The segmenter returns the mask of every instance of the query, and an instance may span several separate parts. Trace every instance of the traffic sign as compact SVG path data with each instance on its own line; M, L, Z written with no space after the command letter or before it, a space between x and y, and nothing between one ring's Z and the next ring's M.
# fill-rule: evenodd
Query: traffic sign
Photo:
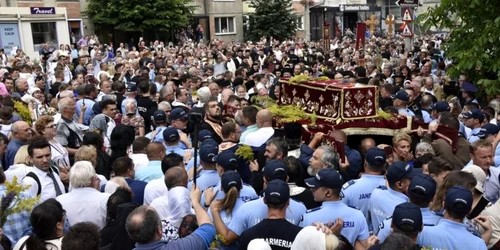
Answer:
M408 8L406 8L402 16L402 21L407 22L412 22L413 20L410 9Z
M404 25L403 30L401 34L401 36L406 37L412 37L413 35L413 31L412 33L410 26L409 28L409 24L405 23L402 25Z
M397 0L396 3L397 6L402 7L418 7L419 5L419 0Z

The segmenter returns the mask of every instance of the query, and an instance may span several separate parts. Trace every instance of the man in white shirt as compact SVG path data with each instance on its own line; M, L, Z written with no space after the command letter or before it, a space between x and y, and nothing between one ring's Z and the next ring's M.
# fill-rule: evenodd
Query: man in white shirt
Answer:
M95 172L95 170L91 163L86 161L79 161L74 164L70 172L70 182L73 189L68 193L60 196L55 199L61 203L61 204L66 211L66 215L70 225L73 225L80 222L91 222L97 225L101 229L105 226L107 213L107 204L110 194L106 193L102 193L98 191L100 187L100 181Z
M136 172L145 167L149 164L149 160L146 154L146 148L149 143L150 143L150 139L146 137L137 137L134 141L132 146L133 152L129 157L133 160L134 164L134 169Z
M166 186L164 178L154 180L150 181L146 186L144 190L144 205L150 205L152 201L159 197L166 196L168 195L168 190ZM174 167L180 167L184 168L184 158L176 153L170 153L164 157L161 163L161 168L163 173L166 173L170 169Z
M63 184L59 176L58 168L50 166L51 158L51 147L49 143L46 139L39 139L31 143L28 147L28 153L34 165L33 171L29 173L23 178L22 183L25 186L30 186L30 188L26 191L31 198L40 195L40 203L50 198L54 198L66 192Z
M270 111L266 109L262 109L257 113L256 122L259 129L256 131L248 134L245 139L244 144L255 147L259 147L263 145L266 141L274 135L274 129L272 126L272 122L273 116Z
M191 212L191 204L189 196L189 190L187 189L188 179L188 175L186 170L182 167L175 167L166 171L164 180L167 188L169 190L168 195L162 196L152 201L150 206L154 208L159 214L161 219L164 219L171 223L181 220L185 216Z

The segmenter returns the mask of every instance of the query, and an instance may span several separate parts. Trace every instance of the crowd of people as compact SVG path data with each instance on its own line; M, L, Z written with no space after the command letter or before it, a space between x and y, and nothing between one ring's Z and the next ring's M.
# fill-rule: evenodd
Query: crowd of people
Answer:
M455 81L446 72L451 63L440 48L447 38L440 36L418 38L412 48L405 48L401 39L373 37L357 50L352 38L335 39L327 50L318 43L299 40L246 42L225 42L214 39L207 44L186 41L182 46L159 41L119 43L116 47L86 36L71 45L62 45L58 51L42 45L38 65L28 60L21 51L5 56L0 73L0 149L1 158L0 195L6 195L5 184L16 179L28 188L20 198L40 197L34 209L10 215L2 226L1 248L18 250L175 249L307 250L376 249L500 249L500 155L498 118L500 102L496 97L479 102L476 98L477 88L465 74ZM391 139L365 135L357 146L350 143L345 131L337 130L328 135L316 132L308 142L302 142L302 125L292 123L283 130L275 127L276 116L257 97L278 101L282 89L280 80L303 75L328 78L363 85L379 86L379 109L395 116L406 116L422 123L416 134L396 133ZM445 127L458 135L454 142L442 136L438 130ZM342 157L338 149L325 142L327 135L344 146ZM241 154L250 147L252 156Z

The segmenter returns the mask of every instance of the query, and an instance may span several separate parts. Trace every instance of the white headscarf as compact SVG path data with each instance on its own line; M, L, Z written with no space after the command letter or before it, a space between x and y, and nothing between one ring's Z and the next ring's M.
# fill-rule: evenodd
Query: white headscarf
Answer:
M291 250L326 250L326 240L325 233L319 230L314 226L307 226L302 229L297 235L293 243L292 242ZM338 239L334 236L335 242L332 243L334 247L331 249L335 249L339 244Z
M190 193L188 189L184 187L177 186L169 190L168 196L169 200L168 208L170 212L166 220L172 225L178 229L182 221L185 216L192 213L191 209L192 205L190 199Z

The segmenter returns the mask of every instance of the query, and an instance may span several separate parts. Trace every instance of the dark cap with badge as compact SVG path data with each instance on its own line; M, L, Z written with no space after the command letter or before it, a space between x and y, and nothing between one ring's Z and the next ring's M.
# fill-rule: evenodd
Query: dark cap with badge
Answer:
M412 199L416 199L423 202L428 202L432 201L434 196L436 192L437 186L436 182L433 178L428 175L424 174L419 174L412 178L408 188L408 196Z
M262 171L265 177L268 181L276 179L280 179L281 180L286 181L288 174L288 168L284 162L283 161L275 160L271 160L266 162L265 166Z
M137 84L134 82L130 82L126 84L126 91L129 92L133 92L137 91Z
M450 107L448 103L445 101L438 101L438 102L431 104L430 107L431 110L434 110L438 112L450 111Z
M181 108L175 108L170 112L169 119L170 121L179 120L187 121L188 119L188 114Z
M381 167L385 166L386 162L386 154L384 150L377 147L375 147L369 149L366 154L365 157L366 162L371 166L376 167Z
M313 188L324 187L334 189L338 189L342 188L343 182L342 178L339 172L335 170L328 168L320 170L315 177L310 177L312 178L305 179L305 182L308 187Z
M205 163L212 164L216 163L215 162L215 156L217 156L218 152L218 146L217 144L207 143L202 143L202 145L200 147L199 152L200 160Z
M389 183L393 184L404 179L411 179L418 174L419 174L419 171L414 169L413 167L402 161L398 161L393 163L392 163L387 170L386 174L386 178Z
M423 225L423 219L421 209L416 205L409 202L405 202L400 204L395 207L392 218L392 223L395 227L403 232L408 233L421 232Z
M477 109L472 109L466 112L461 113L462 117L465 119L478 119L481 123L484 121L485 117L481 110Z
M172 127L169 127L163 130L163 138L165 142L168 142L173 143L179 141L180 137L178 132L176 128Z
M225 150L221 152L215 157L215 162L226 171L229 170L236 170L238 166L237 158L235 154L231 151L229 150Z
M290 189L288 184L282 180L273 180L269 182L268 181L264 194L264 199L267 205L278 206L280 206L286 204L290 198Z
M476 86L469 82L465 82L463 83L462 84L462 90L465 92L475 93L479 90L478 89Z
M166 113L162 110L156 110L153 114L153 120L157 123L165 123L166 121Z
M202 144L205 140L209 139L213 139L213 135L212 132L206 129L202 129L204 130L200 130L198 135L199 135L198 139Z
M489 123L484 125L483 125L477 135L479 138L484 139L488 137L490 135L496 135L499 133L500 129L497 125Z
M410 98L409 94L406 91L402 90L400 91L399 91L394 95L393 96L394 99L397 99L402 101L409 102Z
M455 212L463 216L467 215L470 211L472 207L473 197L471 191L463 186L454 186L447 190L445 197L445 208Z
M230 188L234 186L239 190L243 189L242 188L242 180L240 174L237 172L232 170L228 170L223 173L221 177L221 186L223 190L227 193L230 189Z

